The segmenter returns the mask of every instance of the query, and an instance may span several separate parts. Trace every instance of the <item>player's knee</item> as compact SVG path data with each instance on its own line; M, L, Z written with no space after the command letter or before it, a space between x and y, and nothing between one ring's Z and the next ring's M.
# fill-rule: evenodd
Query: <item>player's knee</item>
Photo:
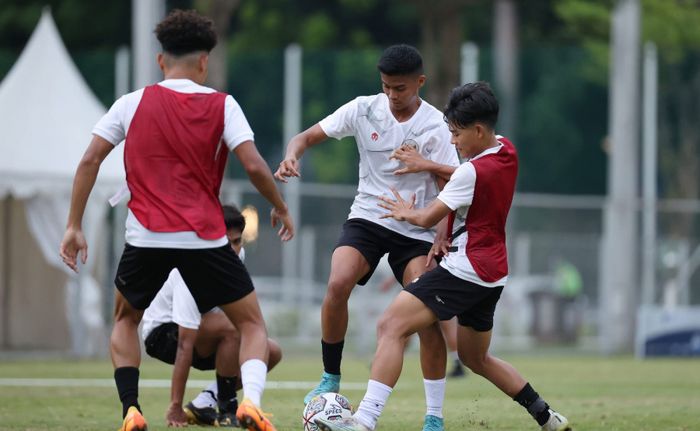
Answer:
M390 314L386 314L382 316L377 324L377 338L404 338L408 335L404 332L406 332L403 328L403 326L399 320Z
M240 333L235 328L231 327L226 329L223 332L223 340L225 343L236 344L240 344Z
M267 338L267 333L266 328L264 322L259 323L255 321L246 321L238 324L239 337L244 338L248 338L252 337L256 338L263 337Z
M429 346L432 349L438 350L436 349L444 348L445 344L445 340L441 331L437 323L418 332L419 337L421 345Z
M138 326L141 320L142 314L143 316L143 311L137 310L126 303L122 303L115 307L114 316L114 321L115 325L125 325Z
M459 352L459 357L462 363L466 366L473 372L479 375L483 375L484 373L487 358L483 355L465 354L463 352Z
M337 279L330 279L328 283L326 296L325 300L333 304L339 304L346 303L349 299L351 293L354 286L343 280Z

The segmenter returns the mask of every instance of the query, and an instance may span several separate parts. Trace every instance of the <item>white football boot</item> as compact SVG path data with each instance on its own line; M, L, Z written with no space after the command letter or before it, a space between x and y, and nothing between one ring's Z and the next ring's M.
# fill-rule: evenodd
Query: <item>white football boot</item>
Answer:
M541 428L542 431L572 431L571 427L568 420L562 415L558 413L551 409L549 409L550 417L548 420Z

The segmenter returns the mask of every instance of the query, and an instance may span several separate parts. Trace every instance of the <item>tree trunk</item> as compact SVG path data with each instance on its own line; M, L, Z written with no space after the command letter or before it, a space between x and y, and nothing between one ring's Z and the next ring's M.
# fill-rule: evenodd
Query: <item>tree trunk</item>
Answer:
M410 0L416 5L420 18L421 32L421 50L424 60L424 66L427 78L427 87L424 97L428 102L440 109L446 104L450 90L460 84L459 78L460 64L460 49L463 38L462 14L466 6L473 2L470 0Z
M696 96L700 93L700 76L696 75L678 87L684 90L679 92L678 102L679 108L678 112L679 120L679 146L677 154L676 185L679 199L697 199L700 195L700 132L698 128L698 112L700 112L700 105ZM692 237L694 233L694 222L696 215L692 213L684 213L675 227L676 234L684 238Z
M500 103L499 132L515 140L518 97L518 74L519 70L518 53L518 25L516 5L515 0L495 0L494 11L494 51L495 87Z
M207 82L208 85L220 91L226 92L228 87L227 78L227 41L228 31L230 27L231 16L240 4L240 0L196 0L195 5L196 9L213 20L218 38L218 44L212 51L209 58L209 72Z

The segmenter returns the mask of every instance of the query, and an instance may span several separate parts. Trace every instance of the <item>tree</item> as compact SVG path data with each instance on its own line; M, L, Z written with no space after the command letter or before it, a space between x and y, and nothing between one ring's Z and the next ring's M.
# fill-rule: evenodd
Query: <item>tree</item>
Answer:
M494 0L494 47L495 81L500 100L499 129L508 136L516 139L516 122L518 102L518 81L520 69L519 57L518 53L519 49L518 15L515 0Z
M700 3L696 0L642 0L642 36L644 41L652 41L657 45L660 54L661 78L659 100L660 111L659 139L660 181L667 198L699 199L700 195L700 133L697 126L697 114L700 110L700 76L697 71L700 66ZM594 60L586 71L590 78L604 82L607 78L609 58L609 25L611 8L614 3L610 0L562 0L556 4L556 12L569 26L571 35L582 42ZM691 235L693 228L693 218L689 213L671 225L671 230L680 236Z
M70 50L78 50L102 48L109 48L114 49L121 45L128 44L130 37L130 27L123 24L130 22L131 7L129 1L119 2L96 2L88 0L0 0L0 48L18 50L23 47L38 21L43 7L49 7L56 22L63 39Z
M421 48L425 63L426 75L430 78L425 98L435 106L441 107L446 104L450 90L460 84L460 71L461 45L464 40L463 16L467 5L473 4L474 0L409 0L418 9L419 24L421 35Z
M224 91L227 87L228 56L227 43L230 25L233 14L240 4L240 0L195 0L195 8L205 15L211 18L214 22L219 42L210 55L209 60L209 66L208 83L214 88Z

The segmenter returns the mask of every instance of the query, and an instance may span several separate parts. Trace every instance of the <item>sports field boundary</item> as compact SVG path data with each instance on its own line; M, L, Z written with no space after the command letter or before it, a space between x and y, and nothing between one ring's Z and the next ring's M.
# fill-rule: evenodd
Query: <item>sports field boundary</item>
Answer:
M0 378L0 387L114 387L115 383L113 379L77 378L73 379L65 378ZM266 381L265 389L280 390L303 390L312 388L319 382L315 381ZM171 379L141 379L139 382L139 387L144 388L170 388ZM360 390L366 388L366 383L352 382L343 382L342 385L344 390ZM188 379L188 386L193 387L205 387L213 380L192 379Z

